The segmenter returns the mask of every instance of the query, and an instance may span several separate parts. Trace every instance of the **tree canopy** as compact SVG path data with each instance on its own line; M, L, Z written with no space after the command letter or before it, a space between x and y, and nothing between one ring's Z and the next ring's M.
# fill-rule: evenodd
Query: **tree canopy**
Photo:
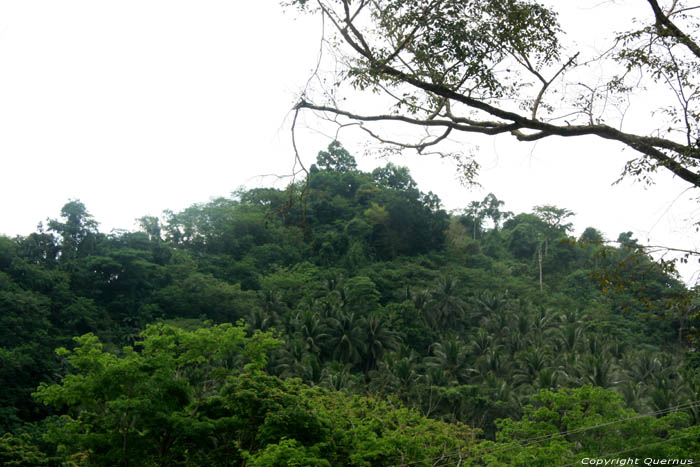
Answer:
M296 106L297 112L309 109L344 128L354 122L370 136L396 148L412 148L422 152L433 146L437 152L451 133L496 135L508 133L520 141L535 141L554 136L570 138L589 136L616 141L633 150L639 155L626 163L624 174L651 182L651 174L663 168L694 186L700 186L700 148L699 103L700 43L697 35L698 9L681 1L639 0L638 19L629 18L628 30L610 32L609 44L593 48L567 39L559 22L558 7L531 0L293 0L286 2L307 13L321 15L328 26L323 34L337 75L318 91L307 87ZM653 100L654 92L663 96L664 106L650 110L653 126L624 118L631 101ZM380 124L390 122L423 128L426 135L411 142L404 137L392 138ZM356 105L362 99L347 99L347 87L377 95L372 105ZM461 155L459 159L466 178L472 179L478 166L473 159ZM606 4L599 4L600 15L605 14Z
M605 245L602 233L590 226L578 239L571 237L572 211L547 203L525 213L509 213L506 203L491 192L482 200L465 200L466 209L447 214L435 194L422 192L406 167L389 164L369 172L358 170L351 154L336 141L323 151L306 184L244 190L157 217L141 217L139 231L102 233L81 201L69 201L48 230L14 238L0 237L0 459L2 465L379 465L560 465L618 450L636 450L641 455L687 458L697 451L700 391L697 296L641 250L630 232L621 233L615 246ZM307 204L288 204L290 194L307 196Z

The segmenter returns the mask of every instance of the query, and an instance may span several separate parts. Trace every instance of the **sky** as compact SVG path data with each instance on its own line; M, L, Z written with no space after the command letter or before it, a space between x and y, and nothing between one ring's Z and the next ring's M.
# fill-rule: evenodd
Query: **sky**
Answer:
M230 193L241 186L284 185L285 180L275 176L289 174L294 159L290 139L290 111L316 64L320 21L283 10L277 0L242 2L209 0L202 2L169 0L77 1L3 0L0 9L0 233L12 236L32 233L40 221L58 217L61 206L71 199L81 199L106 233L113 229L136 229L135 218L159 214L167 208L174 211ZM693 224L700 216L696 195L685 183L662 174L651 188L628 180L612 186L632 153L613 143L589 139L541 141L535 144L516 143L510 136L471 138L462 142L477 148L481 188L469 189L459 185L452 162L409 154L389 160L409 167L422 190L438 193L447 209L459 209L491 192L506 203L506 210L528 213L535 205L552 204L575 211L575 234L593 225L614 241L622 231L633 231L641 242L694 249L700 247ZM579 33L597 40L591 29L623 29L629 10L601 17L592 7L596 2L580 2L562 11L562 22L573 39ZM330 141L310 114L300 120L299 147L307 165ZM352 132L342 142L358 158L359 169L370 170L388 161L364 155L365 141ZM686 281L695 281L697 268L693 263L682 270Z

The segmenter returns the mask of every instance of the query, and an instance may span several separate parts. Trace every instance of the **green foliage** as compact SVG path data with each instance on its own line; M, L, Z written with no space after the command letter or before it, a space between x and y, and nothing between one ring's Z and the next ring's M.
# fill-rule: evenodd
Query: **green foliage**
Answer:
M210 275L184 270L177 273L182 277L177 279L170 285L159 290L154 297L165 318L173 318L177 317L210 319L220 323L225 322L235 322L244 317L256 306L256 293L249 291L243 291L238 283L233 285L215 278Z
M310 399L305 398L301 392L303 388L297 380L289 379L284 381L260 372L244 373L232 379L222 392L224 405L240 424L239 444L241 448L250 451L255 451L269 444L276 444L287 438L295 439L305 445L312 445L322 442L327 435L328 428L325 422L315 414Z
M0 386L4 389L0 394L0 431L12 428L22 420L32 421L45 416L46 412L32 402L29 395L39 382L44 379L56 369L56 363L52 356L52 348L60 342L52 319L52 299L44 294L23 288L21 283L34 283L33 266L13 262L7 270L10 274L0 271ZM62 291L59 287L53 288L51 282L47 284L42 282L50 292ZM23 276L26 271L25 279L18 284L12 276ZM73 327L66 327L64 332L73 332ZM55 299L60 300L57 293Z
M545 227L539 217L531 214L520 214L507 222L504 227L507 231L507 244L510 251L519 259L528 259L532 257L543 238L541 234Z
M547 205L513 217L493 193L459 214L447 215L435 195L419 191L406 169L390 165L367 174L345 163L345 167L316 168L310 173L305 205L289 204L289 192L273 189L246 190L158 218L141 218L143 232L100 234L84 206L70 201L63 222L52 224L56 229L14 239L0 238L0 430L8 432L0 450L10 461L85 465L384 465L449 463L477 452L494 465L571 461L571 455L630 446L634 436L651 443L665 439L661 433L690 434L700 417L696 408L648 423L656 432L630 425L607 441L586 430L580 436L552 437L551 443L520 450L520 442L539 433L554 435L607 420L671 408L700 398L692 341L685 339L697 323L697 297L644 253L629 234L622 234L620 246L603 246L600 233L589 227L578 241L569 236L571 211ZM340 145L331 146L328 157L346 157ZM684 439L668 449L695 446ZM512 451L514 457L491 453L491 449Z
M310 389L294 379L282 380L262 372L267 352L279 342L267 335L258 333L248 338L243 328L223 325L187 331L164 325L152 325L142 333L138 352L130 347L123 348L120 356L105 352L99 340L90 334L77 338L75 350L58 349L58 353L70 363L71 371L59 384L41 384L35 395L42 402L69 409L60 422L53 425L47 435L48 440L57 444L59 456L65 459L83 458L91 465L203 465L226 465L246 459L254 465L393 465L400 461L418 461L468 444L460 438L470 431L424 418L411 410L393 407L382 401ZM43 464L46 458L31 445L26 437L17 438L7 434L2 439L0 454L18 465L34 460Z
M77 347L70 351L60 347L56 353L66 359L72 370L59 384L42 383L34 396L44 404L68 408L62 424L53 426L48 435L50 441L58 444L59 452L68 456L82 453L92 465L143 465L187 461L189 450L196 450L199 436L205 435L209 423L200 411L214 403L231 375L244 369L255 370L264 366L267 352L278 343L266 333L247 337L243 327L224 324L188 332L166 325L151 325L141 334L137 352L131 347L124 347L119 356L104 351L102 343L91 333L75 339Z
M595 387L585 386L577 389L561 389L555 392L545 390L534 396L531 403L525 408L522 419L518 421L504 419L498 423L499 431L496 437L499 444L485 443L479 456L485 460L486 465L561 465L569 463L579 463L584 458L598 458L624 451L625 457L690 459L698 449L697 436L700 432L697 426L690 427L687 415L676 412L657 417L640 415L624 407L620 394Z
M323 170L333 171L342 173L356 170L357 167L355 158L346 150L343 147L339 141L333 141L328 147L328 151L319 151L316 164Z
M534 207L534 214L542 220L547 226L550 231L566 234L572 229L573 225L572 223L565 223L566 219L567 219L575 214L571 211L564 208L558 208L552 205L544 205Z
M422 417L413 410L402 408L383 400L346 395L337 393L316 394L320 413L327 417L333 429L330 446L335 452L334 465L370 466L386 466L407 463L414 465L432 465L431 461L448 453L459 452L466 453L473 440L475 433L466 426L459 424L451 425Z
M262 451L250 458L249 466L258 467L285 467L289 466L310 467L330 467L331 465L328 460L321 458L318 453L319 449L310 449L303 446L293 439L285 439L276 444L270 444Z
M53 231L61 235L62 239L60 249L61 260L66 261L74 258L78 256L90 253L94 250L97 239L97 228L98 224L88 212L84 204L78 200L71 200L61 208L61 214L62 222L54 219L48 221L49 231Z
M12 467L32 467L48 465L48 460L46 455L40 451L38 447L33 444L31 438L27 435L15 436L8 432L3 435L0 439L0 462L3 466Z

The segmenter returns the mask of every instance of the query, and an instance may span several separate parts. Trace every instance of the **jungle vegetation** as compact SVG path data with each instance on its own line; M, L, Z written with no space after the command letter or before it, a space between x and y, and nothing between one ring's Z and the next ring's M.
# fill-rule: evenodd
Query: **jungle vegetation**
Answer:
M4 465L262 465L557 465L624 452L637 457L692 459L700 450L700 364L694 330L698 322L696 296L672 272L646 255L629 232L622 232L612 247L593 226L572 237L574 213L556 205L536 206L532 212L514 214L493 194L448 214L435 194L421 192L407 169L390 163L371 172L358 171L354 157L335 141L317 159L307 179L279 188L246 189L175 212L139 218L139 230L103 233L83 203L73 199L34 233L14 238L0 237L0 442L0 462Z

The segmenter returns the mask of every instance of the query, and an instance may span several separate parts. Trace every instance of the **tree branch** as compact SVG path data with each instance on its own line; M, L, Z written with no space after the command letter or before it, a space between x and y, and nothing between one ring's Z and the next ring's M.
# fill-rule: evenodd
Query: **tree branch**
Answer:
M380 45L374 48L370 45L374 30L366 36L356 21L365 7L381 9L379 2L337 0L339 6L336 10L332 2L317 0L319 8L354 52L351 75L358 77L362 85L375 83L400 102L404 102L413 109L425 110L433 105L410 104L410 100L398 98L386 89L393 85L406 85L421 93L427 93L431 101L435 100L435 110L425 118L394 114L362 115L332 106L315 104L303 98L295 107L296 111L307 108L316 111L330 113L360 122L393 121L426 127L440 127L445 129L445 136L452 130L489 135L510 133L520 141L535 141L552 136L570 137L587 135L617 141L643 154L646 163L644 170L662 167L695 186L700 188L700 174L696 172L700 157L700 148L688 141L684 144L657 136L647 136L626 132L593 119L591 114L588 124L562 125L536 117L548 88L576 61L578 54L561 63L550 79L545 78L532 60L539 53L549 53L549 49L528 48L528 42L511 53L519 65L534 75L541 82L529 112L523 113L488 96L502 97L493 88L492 73L480 70L474 71L458 57L455 62L465 66L464 77L456 87L454 76L445 85L445 66L451 73L452 69L446 62L441 62L432 69L429 57L447 53L450 43L438 41L433 49L414 51L413 46L422 39L421 27L430 28L428 22L432 17L427 10L413 12L417 17L408 22L398 22L403 28L390 30L382 37L380 31L378 38ZM700 46L668 18L676 11L663 12L657 0L646 0L653 10L656 23L647 33L656 38L666 38L687 48L695 57L700 58ZM453 104L463 104L469 112L465 117L452 114ZM645 66L644 57L637 59L633 56L631 60L632 66ZM484 61L483 67L496 67L502 60ZM685 111L688 117L688 98L683 96ZM496 47L497 43L489 40L484 47ZM477 90L461 89L468 79L473 80L465 87ZM394 14L383 10L372 15ZM529 83L517 83L512 85L518 98L516 84L525 85ZM381 39L388 43L388 49L384 50ZM383 140L363 126L376 139ZM504 49L500 47L498 54L505 55ZM404 56L413 52L413 60ZM638 36L630 34L629 41ZM408 144L403 147L421 147ZM427 5L440 3L434 0ZM420 66L428 66L427 71ZM431 143L435 144L445 137Z
M672 37L685 46L698 58L700 58L700 46L694 40L675 25L663 11L656 0L647 0L651 7L656 21L655 26L660 36Z
M389 144L406 149L415 149L419 154L423 154L423 151L428 147L436 145L448 137L452 130L452 128L448 127L443 134L436 137L430 141L424 141L427 137L422 140L422 142L416 144L404 143L383 138L363 125L361 123L360 127L363 131L367 132L371 137L383 143Z
M521 125L510 123L481 122L469 120L472 124L467 125L444 119L421 119L398 115L391 115L387 114L366 116L358 114L332 107L313 104L302 99L295 107L296 110L305 108L317 111L328 112L338 115L344 116L354 120L365 121L395 121L417 125L431 127L447 127L451 129L467 132L478 133L493 135L515 131ZM467 121L465 118L461 121Z
M544 79L539 73L535 74L543 81L543 85L538 94L533 105L531 119L536 119L538 109L541 103L541 101L547 89L565 69L572 65L580 53L577 53L568 60L565 64L561 66L559 70L554 74L550 80L546 81Z

